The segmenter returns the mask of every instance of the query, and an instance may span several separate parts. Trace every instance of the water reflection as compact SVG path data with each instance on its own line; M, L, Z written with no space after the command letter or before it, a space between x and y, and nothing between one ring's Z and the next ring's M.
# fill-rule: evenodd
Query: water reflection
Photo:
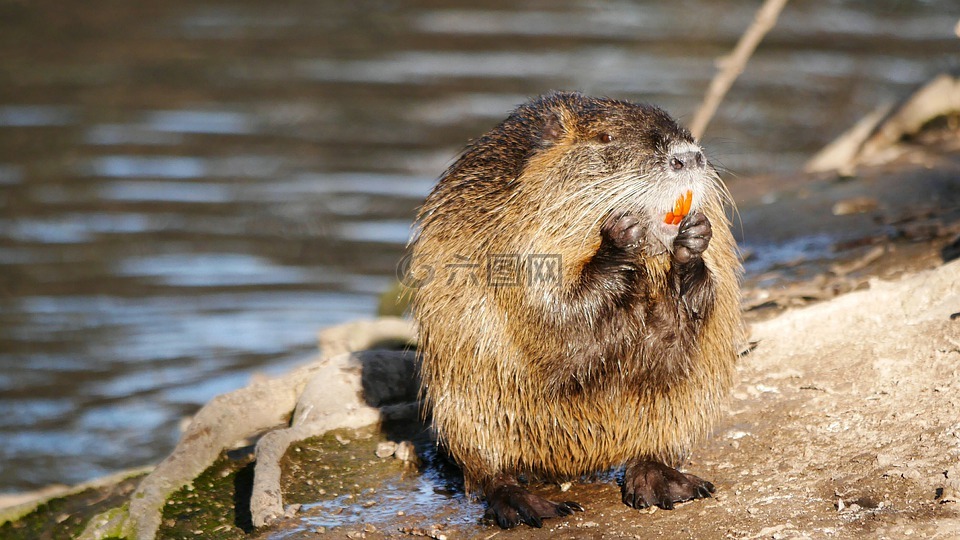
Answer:
M161 458L175 443L179 419L213 396L245 384L253 371L279 372L309 357L317 328L374 314L379 293L390 284L417 206L464 142L488 129L527 96L553 89L574 89L660 104L680 118L691 117L719 56L726 53L752 16L755 5L741 2L480 2L442 7L430 2L347 2L294 0L280 5L242 0L217 5L176 0L159 4L108 4L95 0L78 7L24 3L0 7L3 84L0 88L0 420L0 492L80 480ZM793 2L728 99L706 137L709 152L740 175L789 170L863 114L957 60L952 27L960 13L955 0L923 2ZM764 264L784 262L813 243L764 252Z
M158 111L147 114L144 121L145 127L151 130L161 132L208 134L235 134L239 135L255 133L254 119L252 115L229 111L204 111L180 110L178 111Z
M90 145L117 146L133 144L147 146L156 145L158 146L183 144L184 138L175 133L153 131L143 126L108 124L94 125L86 131L83 142Z
M0 223L0 233L11 239L22 242L76 243L92 240L83 224L67 220L58 219L45 221L41 220L21 220L14 222L8 222ZM4 260L0 255L0 261Z
M401 220L399 221L356 221L344 224L339 234L340 238L351 241L362 242L373 242L393 244L405 244L410 237L411 229L411 220Z
M155 255L126 259L118 263L116 273L119 275L148 277L161 284L182 287L295 284L310 283L307 269L276 265L263 258L247 254L202 254L171 254Z
M94 176L128 178L158 177L162 178L181 179L205 177L207 172L204 159L189 157L166 156L152 157L128 156L106 156L91 160L89 164L89 174Z
M178 156L158 156L112 155L91 159L83 170L87 175L111 178L153 178L186 179L206 177L237 178L242 177L262 178L276 174L283 159L275 157L242 156L218 158L209 158Z
M317 198L322 201L331 196L356 194L371 195L381 195L393 198L409 199L414 205L420 203L436 181L434 177L394 174L358 173L300 173L277 185L251 186L250 194L261 200L285 201L303 197Z
M23 168L19 166L8 164L0 164L0 185L11 185L20 183L24 176Z
M77 120L74 108L66 106L44 105L25 105L21 106L0 106L0 127L33 127L64 126L74 124Z
M126 201L148 201L178 203L228 203L233 199L231 187L227 185L208 183L198 183L180 184L172 182L149 181L143 182L118 181L103 185L98 190L100 197L105 200Z

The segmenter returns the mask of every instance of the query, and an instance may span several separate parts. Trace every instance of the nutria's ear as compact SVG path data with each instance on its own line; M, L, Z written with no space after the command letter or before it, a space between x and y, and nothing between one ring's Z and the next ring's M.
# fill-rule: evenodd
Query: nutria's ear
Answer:
M563 124L562 118L559 111L550 111L546 117L541 135L541 139L545 142L554 142L559 140L564 137L566 130Z

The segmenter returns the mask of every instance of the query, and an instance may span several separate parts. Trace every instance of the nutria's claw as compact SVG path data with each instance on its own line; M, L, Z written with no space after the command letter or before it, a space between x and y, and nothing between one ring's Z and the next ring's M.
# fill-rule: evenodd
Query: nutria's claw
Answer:
M710 498L715 490L713 484L707 481L703 481L703 484L697 486L697 498Z
M636 247L640 244L644 231L642 224L641 218L637 215L625 212L614 212L608 216L601 228L601 235L604 241L610 242L614 247L621 249L631 249Z
M680 222L677 235L674 240L674 257L680 264L685 264L699 258L707 248L712 237L712 226L708 218L700 210L689 214Z
M622 487L622 501L633 508L642 509L655 505L666 510L674 510L674 503L700 498L709 498L715 490L713 484L694 475L684 473L655 461L639 461L627 468Z
M542 520L546 518L567 516L576 511L583 511L582 506L574 502L555 503L531 493L518 485L511 484L498 486L487 498L488 507L484 516L484 520L496 522L502 529L509 529L523 523L536 528L541 528L543 524Z
M567 502L557 503L557 506L556 510L559 516L565 516L570 515L577 511L581 512L584 511L583 507L577 503L572 501L565 501Z

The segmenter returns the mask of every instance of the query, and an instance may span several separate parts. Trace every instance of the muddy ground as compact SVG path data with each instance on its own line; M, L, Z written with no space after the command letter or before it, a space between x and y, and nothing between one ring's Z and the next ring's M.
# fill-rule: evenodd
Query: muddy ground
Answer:
M167 504L160 537L168 538L585 538L960 538L960 261L944 263L957 252L960 229L960 158L955 141L937 151L918 147L891 165L864 171L854 179L795 177L734 182L750 272L743 291L754 349L740 361L738 382L724 417L713 435L695 453L687 468L717 485L715 498L682 504L674 511L637 511L620 504L615 472L561 492L557 485L537 485L535 490L553 499L578 501L586 510L569 518L547 520L543 529L520 528L506 532L479 522L484 507L463 493L456 471L435 451L420 425L384 432L337 433L293 445L284 460L286 502L291 503L289 516L268 529L253 531L245 507L251 472L249 448L231 452ZM0 538L70 538L83 523L84 507L120 505L130 481L55 500L23 519L0 526ZM422 462L419 470L374 454L378 441L408 437L416 442Z

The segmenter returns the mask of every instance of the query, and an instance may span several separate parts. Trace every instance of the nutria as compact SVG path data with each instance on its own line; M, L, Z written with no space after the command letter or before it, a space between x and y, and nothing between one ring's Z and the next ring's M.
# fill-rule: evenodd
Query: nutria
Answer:
M521 105L503 122L469 146L441 178L420 211L412 255L414 274L428 268L431 278L420 283L413 302L422 353L422 387L439 440L462 468L467 491L481 491L487 502L487 516L506 529L522 522L539 527L544 519L583 510L578 503L549 501L522 488L520 478L561 481L624 466L621 495L627 506L673 508L674 503L711 495L713 484L676 469L710 427L731 384L741 326L739 303L740 264L724 208L730 196L691 135L657 107L571 93L554 93Z

